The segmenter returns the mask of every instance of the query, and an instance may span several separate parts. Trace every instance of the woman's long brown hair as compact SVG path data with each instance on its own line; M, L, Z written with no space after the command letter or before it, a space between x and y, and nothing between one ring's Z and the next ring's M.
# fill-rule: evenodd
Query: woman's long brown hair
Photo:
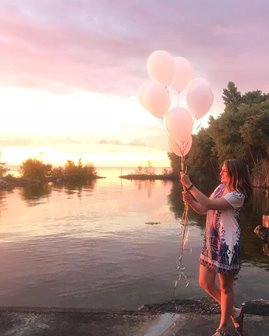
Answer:
M231 159L223 161L225 166L226 166L230 180L229 187L234 190L237 191L242 192L245 196L245 201L247 201L251 198L252 194L252 189L251 180L247 165L242 161L237 159Z

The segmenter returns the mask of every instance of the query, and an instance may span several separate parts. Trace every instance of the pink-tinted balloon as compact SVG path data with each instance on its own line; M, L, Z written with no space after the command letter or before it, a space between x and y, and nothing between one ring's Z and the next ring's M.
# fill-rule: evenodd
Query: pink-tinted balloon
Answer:
M170 136L169 139L169 146L171 151L175 154L180 157L182 157L186 156L189 152L192 146L192 136L190 136L190 137L187 141L182 143L183 142L178 143L174 141Z
M210 109L213 103L213 94L212 90L208 81L202 78L196 78L191 81L189 86L187 92L186 98L188 107L192 115L197 119L199 119L203 117Z
M175 90L179 92L186 88L192 78L192 66L190 62L185 58L183 57L176 57L174 58L175 64L175 70L174 77L171 84L174 88Z
M151 85L146 85L142 92L140 100L142 104L143 107L145 108L156 117L164 117L164 116L168 111L170 103L170 97L168 91L162 86L158 84L149 84Z
M147 82L143 84L142 84L140 88L139 89L138 94L138 98L141 105L146 109L146 107L144 101L144 95L146 91L152 84L153 83L149 83Z
M155 50L148 58L147 63L147 67L148 73L151 79L161 84L162 85L166 86L170 84L174 76L175 66L174 58L167 52L163 50Z
M182 143L186 142L190 138L192 131L193 124L193 120L191 115L187 110L182 107L176 107L169 111L168 113L165 117L165 124L168 131L174 140L178 143Z

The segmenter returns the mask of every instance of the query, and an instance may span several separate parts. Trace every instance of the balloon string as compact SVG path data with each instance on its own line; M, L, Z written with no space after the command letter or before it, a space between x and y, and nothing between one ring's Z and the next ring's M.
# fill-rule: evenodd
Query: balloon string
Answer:
M195 128L197 132L201 129L202 123L202 122L197 120L197 119L194 120L194 124L193 128Z
M183 142L182 141L182 146L179 146L177 142L177 146L178 146L181 156L180 156L181 158L181 171L185 172L184 171L184 168L185 154L184 154L188 145L191 140L191 136L187 141Z
M159 122L165 135L169 136L168 129L167 131L164 121L165 120L161 117L157 119L159 119Z
M183 256L183 250L185 242L185 237L184 233L186 229L186 225L184 224L188 223L188 212L189 208L187 202L184 202L184 207L183 214L181 220L184 226L183 235L182 243L182 247L181 251ZM186 157L182 156L180 161L181 167L181 171L184 172L185 172L185 158ZM186 191L186 187L184 186L183 185L183 190Z
M184 156L181 156L180 164L181 166L181 172L184 172L184 168L185 158ZM185 186L183 186L183 187L185 191Z
M180 158L181 172L186 172L185 169L185 157L183 154ZM188 211L188 205L185 201L184 203L184 210L183 215L186 209L187 213ZM186 187L184 186L183 185L183 190L186 191Z
M184 279L186 288L189 284L186 272L185 273L186 268L183 263L184 249L188 240L188 234L189 230L188 221L189 223L188 216L188 209L189 211L188 205L185 201L184 203L184 208L182 216L180 222L183 227L182 234L179 251L179 256L176 263L176 267L178 271L178 276L175 282L174 290L175 304L175 309L177 312L178 308L176 302L176 289L179 283ZM184 156L183 157L182 155L180 164L181 166L181 171L184 171ZM185 186L183 189L186 190Z
M162 117L159 117L158 120L163 130L164 127L163 120L163 118Z
M187 202L184 202L184 208L181 220L182 224L184 225L183 234L181 248L181 254L183 257L183 250L185 243L185 235L186 227L188 223L188 212L189 208ZM181 167L181 172L185 172L185 158L186 157L182 156L180 161ZM183 190L186 191L186 187L184 186L183 185Z

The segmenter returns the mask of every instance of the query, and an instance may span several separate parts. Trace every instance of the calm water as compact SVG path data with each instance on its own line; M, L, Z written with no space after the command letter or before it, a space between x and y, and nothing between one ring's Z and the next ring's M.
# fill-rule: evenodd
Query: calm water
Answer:
M117 179L121 169L97 170L108 178L98 180L91 185L80 187L70 186L60 187L52 186L41 189L18 188L8 192L0 192L0 298L1 306L35 306L80 307L110 309L135 309L145 303L158 303L168 300L174 299L174 283L177 277L176 262L179 252L181 226L178 219L183 211L179 188L171 182L155 181L132 181ZM237 301L261 298L268 299L269 257L264 254L262 242L253 232L253 228L261 222L262 209L266 206L266 201L262 193L257 193L254 202L242 215L243 233L243 266L236 284ZM201 246L205 219L190 212L189 239L183 258L189 283L188 288L183 284L176 289L176 298L199 298L206 295L199 288L197 283L199 254Z

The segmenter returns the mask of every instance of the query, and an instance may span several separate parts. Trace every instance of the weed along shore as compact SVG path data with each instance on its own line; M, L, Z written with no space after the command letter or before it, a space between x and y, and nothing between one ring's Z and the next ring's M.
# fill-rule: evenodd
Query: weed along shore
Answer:
M30 158L21 163L20 169L21 176L17 177L8 173L9 171L5 163L0 163L0 170L2 173L0 176L0 189L11 189L15 187L44 187L45 185L62 184L72 184L85 185L94 183L95 180L104 177L99 176L93 164L88 164L84 165L80 159L77 163L75 163L69 159L64 166L53 167L52 164L45 163L40 160Z
M172 181L176 180L176 176L173 174L165 174L167 175L159 174L126 174L128 175L123 175L119 176L119 178L131 180L168 180Z

